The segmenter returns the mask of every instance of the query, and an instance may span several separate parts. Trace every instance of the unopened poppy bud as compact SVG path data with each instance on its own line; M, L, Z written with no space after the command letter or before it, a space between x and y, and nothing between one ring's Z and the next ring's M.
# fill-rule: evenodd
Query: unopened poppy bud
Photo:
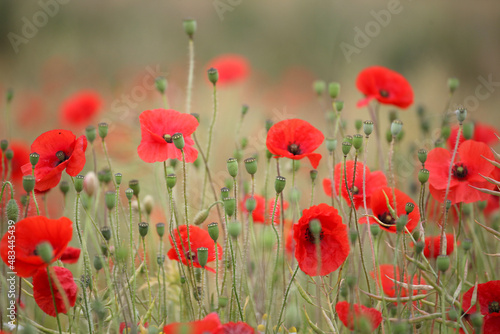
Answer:
M352 145L350 142L346 141L345 140L342 144L342 151L345 157L346 156L349 154L349 153L351 149Z
M154 200L152 196L150 195L146 195L143 200L144 206L145 211L147 215L150 215L153 209L154 205Z
M369 136L373 131L374 124L373 121L367 120L363 122L363 130L365 134L366 137L370 137Z
M129 188L125 190L125 194L128 200L131 201L133 197L134 192L133 189Z
M425 243L424 242L419 240L415 245L415 248L416 254L421 254L425 247Z
M144 238L147 234L149 229L149 224L146 222L142 222L138 224L139 232L140 236Z
M286 185L286 178L282 176L277 176L275 180L275 190L277 194L280 194L284 189Z
M37 253L42 259L46 264L50 264L52 262L53 256L53 249L52 245L48 242L42 242L36 246L36 251Z
M445 207L447 211L451 208L451 199L450 201L449 199L445 201ZM470 206L470 210L471 210L472 210L472 205L473 204L469 203ZM470 212L468 213L472 212L470 211L468 211Z
M40 156L38 153L34 152L35 153L31 153L29 157L30 162L33 168L34 168L37 163L38 163Z
M345 279L346 284L349 288L353 288L355 285L357 281L357 277L352 275L347 275Z
M378 235L380 232L380 228L378 224L371 224L370 226L370 230L371 232L374 237L378 236Z
M103 237L106 241L109 241L111 238L111 230L109 226L103 226L100 230Z
M316 180L318 173L318 171L314 169L312 170L310 170L310 177L312 182L314 182Z
M475 330L475 332L480 333L482 328L483 322L483 317L480 312L476 312L476 313L471 314L469 318L471 323L473 326Z
M411 202L407 202L405 206L405 210L406 214L411 214L409 213L413 212L414 208L415 208L415 204Z
M343 109L344 105L344 101L335 101L335 109L339 112L341 112ZM345 128L345 126L342 127Z
M176 184L177 179L175 174L168 174L167 177L167 187L170 189L172 189Z
M420 170L418 174L418 180L419 180L421 184L425 184L428 181L429 177L429 171L426 169L424 168Z
M253 175L256 173L257 169L257 161L255 158L251 157L244 160L245 166L246 169L249 174Z
M98 271L102 269L103 267L103 261L101 256L100 255L96 255L94 256L93 265L96 271Z
M441 129L441 138L443 138L443 140L447 140L449 137L451 133L451 129L448 125L444 125Z
M100 250L103 256L106 257L108 256L108 245L103 243L103 244L100 245Z
M242 149L245 149L246 148L248 144L248 140L247 137L243 137L242 139L241 137L240 145Z
M233 178L237 176L238 172L238 163L237 159L233 158L229 158L227 161L227 168L228 172Z
M237 221L232 222L228 223L228 232L231 237L236 238L240 235L241 231L241 223Z
M466 251L466 252L470 250L472 246L472 242L473 243L471 239L466 238L462 243L462 248L463 246L464 251Z
M191 40L192 39L194 34L195 34L197 27L197 21L191 18L187 18L183 20L183 27L185 32L188 36Z
M337 140L332 138L327 138L326 141L326 146L329 152L333 152L336 148L337 144Z
M172 135L172 139L176 148L180 150L184 149L185 143L182 133L179 132Z
M448 87L451 94L453 94L455 90L459 87L459 79L455 78L449 78L448 81Z
M135 179L129 181L129 189L130 187L133 191L133 195L137 198L140 192L140 188L139 181Z
M325 81L319 80L315 80L313 84L313 88L315 92L318 96L321 96L324 92L326 89L326 85Z
M193 220L193 224L196 225L200 225L208 218L209 214L209 209L206 209L199 211L195 216Z
M77 175L74 180L74 186L77 193L80 193L84 188L84 176L82 175Z
M83 186L85 193L89 196L93 196L96 192L99 186L99 185L97 177L94 172L91 171L86 174L83 181Z
M469 123L471 122L463 124L462 129L464 139L468 140L473 138L474 132L474 123Z
M309 229L312 235L316 237L317 237L321 234L322 226L321 228L321 223L318 219L314 219L309 222ZM319 242L319 239L318 240Z
M112 210L114 208L116 199L116 193L113 191L107 191L105 194L105 202L108 209L108 210Z
M68 182L66 181L61 181L59 185L59 188L61 192L62 192L64 196L65 195L69 192L70 186Z
M393 121L391 125L391 133L393 137L397 137L400 132L401 132L403 125L402 121L396 119L396 120Z
M330 82L328 86L328 91L331 98L334 99L339 95L340 89L340 84L337 82Z
M352 245L356 245L355 244L358 238L358 234L356 230L355 229L351 229L349 232L349 238Z
M205 267L208 261L208 248L204 247L199 247L197 250L197 256L199 265L203 268Z
M254 211L256 207L257 204L255 198L253 197L249 197L245 202L245 206L248 212L250 213Z
M228 298L225 296L219 296L218 304L220 308L223 308L227 306L228 302Z
M3 152L5 152L5 151L8 147L8 140L4 139L0 141L0 147Z
M160 94L164 94L167 88L167 80L165 77L161 76L157 77L156 76L155 83L156 88Z
M159 237L162 238L165 232L165 224L161 222L160 222L155 225L156 227L156 231Z
M455 111L456 112L456 116L459 123L462 124L465 119L466 119L467 115L467 109L463 108L460 108Z
M406 215L402 215L397 219L396 224L397 233L398 232L403 232L405 229L405 227L408 222L408 216Z
M120 185L122 181L122 174L120 173L115 173L115 181L117 185Z
M225 213L230 217L234 214L236 206L236 202L235 198L229 197L223 200L224 205Z
M27 194L28 193L29 193L34 189L35 185L35 177L31 175L27 175L23 176L23 182L22 180L23 187Z
M225 187L221 188L221 198L224 199L228 198L229 196L230 189L228 187Z
M358 150L362 147L363 141L363 136L360 134L355 134L353 137L353 141L352 143L355 149Z
M218 224L217 222L213 222L209 224L208 225L208 232L211 238L214 242L217 242L219 235L219 231Z
M88 143L89 142L92 144L96 137L96 130L95 126L91 125L90 125L86 127L85 132Z
M209 81L215 86L219 78L219 74L217 69L213 68L210 68L207 72Z
M5 152L5 156L8 161L12 160L14 156L14 151L12 149L8 148Z
M428 153L426 149L419 149L417 153L419 161L423 164L422 165L423 167L427 159L427 155Z
M439 269L442 273L443 272L447 271L450 265L450 260L449 256L445 255L439 255L436 260L438 271Z
M98 124L98 131L100 138L104 140L108 133L108 124L104 122L102 122Z
M19 217L19 208L16 201L13 199L12 199L8 201L6 208L6 214L8 221L12 221L17 222L17 221Z

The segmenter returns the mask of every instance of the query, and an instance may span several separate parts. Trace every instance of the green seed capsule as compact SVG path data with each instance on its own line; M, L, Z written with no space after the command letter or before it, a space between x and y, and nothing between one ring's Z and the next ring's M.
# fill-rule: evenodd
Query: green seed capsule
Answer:
M60 185L59 183L59 188L61 192L62 192L64 196L65 195L69 192L70 186L68 182L66 181L61 181Z
M358 150L362 147L363 141L363 136L359 134L355 134L353 137L353 141L352 143L355 149Z
M102 235L106 241L109 241L111 238L111 230L109 226L103 226L100 230Z
M380 228L378 224L371 224L370 226L370 230L373 236L376 237L378 236L380 232Z
M98 271L102 269L103 267L103 261L101 256L97 255L94 256L93 265L96 271Z
M129 189L126 189L125 193L128 200L131 201L133 197L134 192L132 188L127 188Z
M133 191L134 196L137 198L140 192L140 188L139 181L135 179L129 181L129 186Z
M208 231L211 238L214 242L217 242L219 235L219 231L218 224L217 222L213 222L208 225Z
M334 151L337 145L337 140L332 138L327 138L326 141L326 146L328 150L330 153Z
M451 132L451 128L447 125L446 125L441 128L441 138L446 141L450 136Z
M346 141L345 140L342 144L342 151L345 157L346 156L349 154L349 153L351 149L352 145L350 142Z
M340 84L336 82L330 82L328 86L328 89L330 97L333 99L337 98L338 94L339 96L340 88Z
M144 238L147 234L149 229L149 224L146 222L142 222L138 224L139 232L140 236Z
M38 163L40 156L38 153L34 152L35 153L31 153L29 157L31 165L33 166L31 167L36 167L34 166Z
M219 74L217 69L213 68L210 68L207 72L209 81L215 86L219 78Z
M286 183L286 178L282 176L277 176L275 180L275 190L277 194L279 194L284 190Z
M113 191L107 191L105 194L105 202L108 209L108 210L112 210L114 208L116 199L116 193Z
M185 144L184 138L182 133L179 132L172 135L172 139L176 148L180 150L181 150L184 148Z
M344 102L342 101L335 101L335 107L338 112L341 112L342 111L344 106ZM345 128L345 126L342 127Z
M167 80L165 77L161 76L160 76L155 79L155 85L157 90L160 94L164 94L167 88Z
M429 177L429 171L426 169L421 169L418 174L418 178L421 184L425 184L428 181Z
M369 136L373 131L374 123L372 121L368 120L367 120L363 122L363 129L366 137L370 137Z
M459 86L459 79L455 78L449 78L448 81L448 87L451 94L453 94L455 91Z
M459 108L456 112L457 120L458 120L461 125L466 118L467 116L467 109L463 108Z
M230 189L228 187L225 187L221 188L221 197L223 200L229 197L229 195Z
M419 161L424 165L426 161L428 152L424 149L419 149L417 153Z
M187 18L183 20L183 27L185 32L188 36L191 40L192 39L194 34L195 34L197 27L197 21L191 18Z
M318 171L314 169L312 170L310 170L310 177L312 182L314 182L316 180L318 173Z
M36 246L36 250L38 254L46 264L50 264L52 262L53 256L53 249L52 245L48 242L42 242Z
M160 222L155 225L156 227L156 231L159 237L162 238L165 232L165 224L161 222Z
M35 182L35 177L31 175L27 175L23 176L22 184L24 189L27 192L25 193L29 193L34 189L36 181Z
M360 119L356 119L354 125L355 125L355 129L359 132L363 126L363 121Z
M117 185L120 185L122 181L122 174L120 173L116 173L115 176L115 181Z
M438 269L442 272L443 272L447 271L450 265L450 260L449 256L445 255L439 255L436 261Z
M107 136L108 132L108 124L104 122L98 124L98 132L101 139L103 139Z
M208 248L204 247L201 247L197 249L197 253L198 261L199 265L203 268L205 267L208 261Z
M257 161L255 158L251 157L244 160L245 166L246 169L249 174L254 175L257 171Z
M88 141L92 144L96 137L96 128L94 126L90 125L86 127L86 137Z
M256 207L257 203L254 197L249 197L245 202L245 206L248 212L250 213L254 211Z
M228 172L233 178L237 176L238 172L238 163L237 159L233 158L229 158L227 161L227 168Z
M0 147L3 152L6 152L4 151L8 148L8 144L9 144L8 140L4 139L0 141Z
M414 208L415 208L415 204L411 202L407 202L405 206L405 210L406 214L411 214L409 213L413 212Z
M167 187L170 189L172 189L176 184L177 179L175 174L168 174L167 177Z
M223 200L225 212L230 218L234 213L236 208L236 202L235 198L229 197Z
M425 247L425 243L422 241L417 241L417 243L415 245L415 250L417 254L421 254Z
M233 222L228 223L228 232L231 237L236 238L240 235L242 227L241 228L241 223L237 221Z
M393 121L391 125L391 133L393 137L397 137L401 131L403 127L403 125L402 121L396 119L396 120Z

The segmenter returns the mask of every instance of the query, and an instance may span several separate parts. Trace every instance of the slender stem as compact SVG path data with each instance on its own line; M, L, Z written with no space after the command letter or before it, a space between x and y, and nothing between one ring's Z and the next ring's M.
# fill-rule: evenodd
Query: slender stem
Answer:
M213 88L213 113L211 123L209 129L208 140L206 152L206 163L208 163L210 157L211 147L213 135L213 130L215 125L217 113L217 93L216 86L214 83ZM203 207L203 202L208 176L208 170L206 167L205 171L203 185L201 194L202 196L202 205Z
M148 309L151 307L152 299L152 295L150 283L149 278L149 272L148 267L146 261L146 255L147 249L146 251L145 237L142 237L143 250L144 252L143 261L146 275L146 279L148 287L149 301L147 309Z
M189 114L191 113L191 100L193 83L194 63L194 43L192 38L189 39L188 50L189 63L188 76L187 92L186 97L186 113Z
M133 225L133 216L131 200L129 200L129 235L130 255L131 267L133 270L134 266L134 258L135 258L134 254L133 231L134 230ZM136 322L136 310L135 303L136 283L136 279L135 274L131 282L129 280L129 287L132 282L131 290L132 290L131 296L132 295L131 299L132 301L132 315L134 325Z
M271 225L275 233L277 241L277 251L274 268L273 272L271 276L271 280L270 299L267 312L268 318L266 322L266 334L268 329L268 326L271 320L271 315L274 293L274 287L278 270L278 263L280 252L280 236L275 226L274 222L279 194L277 192L275 199L273 208L273 212L271 218Z
M281 320L285 307L287 299L291 286L296 275L298 271L299 267L297 264L297 266L293 273L285 292L283 301L280 312L278 320L276 325L278 329L279 328L281 324Z
M50 269L52 268L48 267L47 266L48 281L53 302L56 315L57 322L58 326L58 330L60 334L62 334L61 327L61 325L59 317L59 313L57 309L57 305L54 292L51 280Z

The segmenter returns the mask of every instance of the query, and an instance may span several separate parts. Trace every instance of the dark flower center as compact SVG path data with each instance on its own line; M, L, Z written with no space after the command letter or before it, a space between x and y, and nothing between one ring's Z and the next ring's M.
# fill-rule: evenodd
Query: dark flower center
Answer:
M308 228L305 235L305 240L313 244L316 244L316 238L312 232L311 232L309 228ZM324 235L323 231L321 231L319 235L319 241L321 241L323 239Z
M378 215L377 217L383 224L390 225L395 225L396 221L392 215L391 216L390 212L385 212L383 213Z
M289 143L287 150L294 155L300 155L301 153L300 144L293 143Z
M185 253L185 257L187 260L191 260L195 262L197 262L197 254L195 252L191 251L192 252L186 251Z
M68 160L69 157L67 156L66 155L63 151L60 151L56 152L56 157L58 158L59 162L56 164L58 165L63 162L67 160Z
M168 134L164 134L163 136L164 140L168 143L172 143L173 142L172 137L172 136Z
M457 163L453 166L452 171L452 173L456 178L461 179L465 178L468 174L468 171L466 167L463 163Z
M500 306L499 302L495 301L493 301L488 304L488 310L490 314L493 313L499 313L500 311Z
M386 90L382 90L384 89L380 90L379 89L379 93L382 97L386 98L389 97L389 92Z
M355 186L354 186L350 189L352 194L355 195L359 194L359 188Z

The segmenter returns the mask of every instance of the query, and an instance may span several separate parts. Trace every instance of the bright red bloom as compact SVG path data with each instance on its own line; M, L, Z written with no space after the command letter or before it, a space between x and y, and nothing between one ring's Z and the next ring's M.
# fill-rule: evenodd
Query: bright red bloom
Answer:
M60 258L66 250L68 244L72 238L73 229L71 220L65 217L57 219L49 219L43 216L25 218L15 224L15 229L5 234L0 242L0 254L4 262L9 266L9 252L15 251L15 260L13 272L16 272L19 277L31 277L40 269L48 266L36 252L36 248L40 243L45 242L50 243L53 249L53 262ZM15 236L15 243L10 242L9 236Z
M211 60L207 69L214 68L218 70L219 77L217 83L217 87L223 86L229 84L240 82L247 78L249 74L250 70L250 66L248 60L244 57L240 55L234 54L225 54L215 58Z
M342 218L336 209L326 204L322 204L303 210L302 216L297 223L293 227L293 237L296 243L295 250L295 256L302 271L308 275L313 276L317 276L319 271L319 275L324 276L336 270L346 259L349 253L350 249L347 233L347 229L346 225L342 223ZM310 230L309 225L312 220L319 220L321 224L321 230L319 240L321 255L320 264L318 269L318 255L315 238Z
M440 255L441 245L441 236L440 235L436 236L426 236L425 241L424 256L427 258L432 258L436 259ZM454 249L454 234L446 234L446 255L450 255Z
M68 312L64 300L64 294L66 297L68 302L68 306L72 307L75 305L78 289L74 281L72 273L66 268L54 266L49 268L51 275L51 283L55 298L57 310L57 313L62 313L66 314ZM49 284L47 268L41 268L33 277L33 296L38 306L47 314L54 317L56 316L56 312ZM58 289L58 284L63 289L61 290Z
M87 145L87 138L83 135L78 138L70 131L66 130L51 130L37 137L31 146L31 152L40 154L39 161L35 167L35 180L36 178L35 190L41 191L45 191L57 186L61 178L62 173L65 169L70 176L77 176L82 170L86 161L85 152ZM23 175L28 175L32 173L32 167L30 162L22 166Z
M187 225L179 226L179 230L175 229L174 232L177 248L181 257L182 263L187 266L190 262L195 268L201 268L197 256L197 248L204 247L208 249L208 259L207 264L216 260L214 242L207 231L193 225L189 226L189 239L191 247L191 253L190 255L187 231ZM179 259L172 238L169 236L170 243L172 247L167 254L170 259L179 261ZM217 243L217 252L219 260L222 260L223 251L221 246ZM215 273L216 271L212 268L205 266L207 270ZM180 230L180 236L178 235Z
M384 264L379 266L379 271L381 282L382 287L385 294L389 297L396 297L396 289L395 291L396 283L393 281L395 272L394 271L394 266L391 264ZM413 285L424 285L426 284L425 280L421 279L420 278L420 282L416 274L413 278ZM400 296L403 297L408 297L408 288L400 287L401 291ZM401 282L400 277L400 272L398 267L396 267L396 281ZM412 289L413 295L424 294L425 290L417 291L419 290ZM408 284L408 278L406 274L403 277L403 283ZM375 279L375 272L373 271L369 274Z
M268 215L266 215L265 210L265 197L255 194L254 193L254 198L256 201L256 207L252 213L253 223L271 224L270 223L272 216L275 201L274 198L268 201ZM282 201L278 201L276 207L276 211L274 221L275 224L279 224L280 220L281 209L280 202ZM244 213L248 214L245 204L247 200L252 195L247 194L241 203L241 207ZM288 202L284 200L284 210L288 209Z
M406 214L405 208L407 203L412 203L414 206L413 211L409 214L406 226L411 233L417 225L420 218L420 214L417 204L406 194L400 190L387 187L377 189L373 194L372 192L370 206L373 214L377 219L385 225L379 224L380 227L385 230L392 233L396 233L396 219L392 215L387 205L387 199L395 212L398 218ZM369 224L379 223L374 218L369 217ZM367 223L367 218L363 217L359 219L359 223ZM394 204L394 194L396 201L396 207Z
M350 330L354 330L355 324L361 318L365 318L370 322L372 331L374 331L380 324L382 320L382 314L377 310L373 308L366 307L363 305L353 304L354 317L351 312L350 305L347 301L337 302L335 309L339 318L346 327Z
M406 79L400 74L387 68L380 66L372 66L361 71L357 78L356 83L357 88L365 95L365 98L361 100L356 105L360 107L367 105L372 99L376 99L379 103L384 104L394 105L404 109L410 106L413 102L413 92L412 88Z
M72 264L77 263L81 252L81 249L72 247L67 247L59 259L64 263Z
M61 106L61 120L65 123L73 125L86 125L90 123L95 115L97 114L102 104L101 97L97 92L89 90L84 90L74 94L66 99Z
M141 131L142 135L141 142L138 148L138 155L144 161L149 163L160 162L170 159L174 159L182 160L182 155L181 150L177 149L171 137L176 133L182 133L184 138L185 143L184 150L186 162L191 163L195 161L198 155L198 151L194 147L194 141L191 136L198 126L198 122L194 116L186 114L170 109L155 109L142 112L139 117L141 126Z
M317 129L309 123L303 120L297 119L289 119L278 122L271 127L267 135L266 144L268 149L276 158L285 157L295 160L300 160L306 157L309 159L313 168L317 168L322 155L318 153L313 153L321 144L324 140L324 136L321 131Z
M29 153L30 155L29 147L24 142L18 141L10 141L8 148L12 150L14 154L11 162L12 166L11 175L11 179L10 179L13 183L17 183L22 182L23 174L21 168L24 164L29 163ZM3 157L5 169L4 174L5 178L7 176L8 166L8 161L4 154L0 151L0 157ZM2 165L0 159L0 175L2 175Z
M491 334L498 333L498 329L500 328L500 280L490 281L482 284L478 284L477 295L477 303L479 303L481 315L484 315L483 322L483 329L482 333L487 334ZM462 307L465 313L470 314L475 313L477 309L476 305L471 305L471 301L474 289L472 286L464 295L463 298Z
M500 132L495 128L489 125L481 123L476 122L474 125L474 130L473 135L471 139L475 141L484 143L490 145L497 143L498 139L495 134ZM447 141L448 147L453 150L455 145L459 126L458 125L451 128L451 132L449 137ZM462 131L459 141L460 146L465 140Z
M493 189L495 185L485 180L481 175L488 177L491 176L495 168L492 164L486 161L483 157L494 160L493 154L486 144L470 140L467 140L459 146L452 168L452 175L449 190L448 197L452 205L462 202L465 203L470 203L482 200L487 200L489 195L469 186L473 186L483 188ZM429 171L429 189L433 197L440 203L444 202L449 175L449 171L452 155L453 153L443 148L435 148L429 152L425 166Z
M336 192L337 194L340 188L341 177L342 175L342 196L346 201L350 208L351 204L347 190L345 180L347 174L347 183L352 192L353 201L356 209L363 205L363 172L364 164L359 162L356 163L356 172L353 186L354 161L346 161L346 167L347 173L345 172L343 163L339 163L335 166L334 175L334 179ZM367 166L366 169L366 183L365 181L367 207L369 207L371 194L377 189L387 186L387 180L385 175L381 171L371 172ZM323 188L327 196L332 196L332 190L331 181L328 177L323 180Z
M249 325L245 323L240 321L240 322L233 323L235 322L229 322L223 325L217 329L214 333L217 334L254 334L255 330Z
M209 313L204 319L190 322L186 323L174 323L164 326L163 331L164 334L212 334L216 332L221 325L218 314L216 313Z

